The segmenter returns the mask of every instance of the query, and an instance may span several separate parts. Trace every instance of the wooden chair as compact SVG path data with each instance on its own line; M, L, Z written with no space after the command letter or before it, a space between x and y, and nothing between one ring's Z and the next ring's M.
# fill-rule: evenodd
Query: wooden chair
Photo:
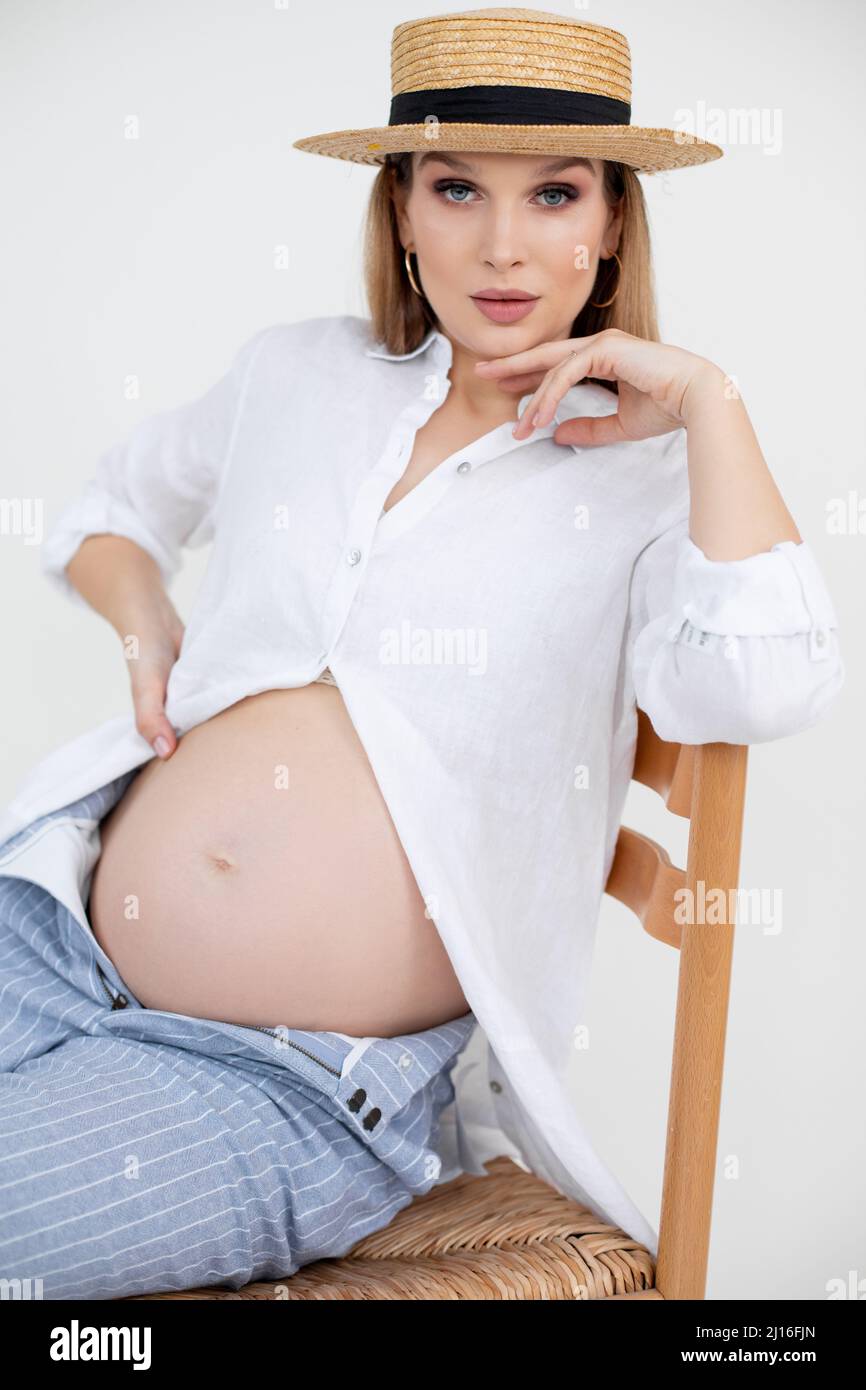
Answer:
M465 1173L411 1202L387 1227L362 1239L345 1257L312 1262L287 1279L251 1284L238 1291L215 1287L115 1300L136 1301L155 1298L296 1300L605 1299L703 1299L705 1291L734 925L677 924L674 893L681 888L730 891L737 889L748 748L723 743L689 746L662 742L640 709L633 779L657 791L671 812L690 819L687 868L676 868L661 845L623 825L605 890L632 909L650 936L681 951L657 1262L643 1245L502 1155L486 1164L487 1177Z

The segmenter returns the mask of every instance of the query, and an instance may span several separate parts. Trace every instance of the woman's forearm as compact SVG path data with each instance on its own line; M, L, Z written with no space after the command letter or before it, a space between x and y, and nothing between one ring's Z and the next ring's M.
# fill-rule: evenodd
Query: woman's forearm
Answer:
M137 729L163 759L172 755L177 746L177 733L165 713L167 684L181 647L185 628L166 589L161 570L152 556L136 543L122 536L101 533L86 537L66 567L66 576L84 600L107 620L120 637L130 676Z
M735 560L768 550L778 541L790 540L799 543L802 538L763 457L747 411L723 370L708 362L705 368L696 372L686 391L682 410L686 426L691 505L689 531L692 538L710 560Z
M128 632L131 617L159 606L167 597L161 573L154 559L141 546L125 537L109 534L97 534L86 538L66 567L66 574L72 584L90 606L107 620L122 638Z

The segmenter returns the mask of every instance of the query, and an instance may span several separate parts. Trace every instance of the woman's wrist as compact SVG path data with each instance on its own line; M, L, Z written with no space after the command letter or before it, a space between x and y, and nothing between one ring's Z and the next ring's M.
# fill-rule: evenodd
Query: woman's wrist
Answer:
M155 582L152 577L142 584L132 583L120 590L103 614L122 640L132 636L142 636L146 634L165 633L179 637L182 632L182 625L172 602L160 578Z
M696 418L723 406L733 400L739 401L738 394L731 384L731 380L722 369L708 359L702 359L688 380L680 405L680 414L685 428L694 423Z

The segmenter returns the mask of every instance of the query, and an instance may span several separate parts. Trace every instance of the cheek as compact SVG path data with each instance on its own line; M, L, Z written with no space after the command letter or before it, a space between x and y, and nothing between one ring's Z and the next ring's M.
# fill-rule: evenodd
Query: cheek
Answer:
M570 204L569 209L549 232L549 245L555 251L557 259L567 272L579 272L587 270L597 260L602 243L602 233L605 226L605 208L587 197Z
M425 220L423 227L416 226L416 246L426 274L431 277L444 280L452 274L469 250L468 237L457 228L434 216Z
M554 229L548 244L554 262L553 273L558 282L565 288L588 275L594 275L594 267L601 248L601 234L597 218L585 211L567 219L563 217L562 224Z
M449 238L459 241L461 234L461 219L454 215L454 207L432 192L419 191L412 207L412 221L420 244L426 243L428 252L433 249L430 244L434 239Z

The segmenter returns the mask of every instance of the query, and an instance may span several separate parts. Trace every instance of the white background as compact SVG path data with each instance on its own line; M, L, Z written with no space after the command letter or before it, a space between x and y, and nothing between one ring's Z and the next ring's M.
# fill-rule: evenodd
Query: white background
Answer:
M803 535L814 549L837 608L848 678L830 719L797 737L750 750L741 885L782 892L783 928L775 935L747 923L736 936L707 1298L826 1298L829 1280L866 1279L863 1102L864 1016L862 642L865 535L828 533L827 506L863 485L863 9L851 0L815 6L792 0L629 3L544 7L624 31L633 49L633 124L675 126L681 108L760 109L782 140L778 153L732 138L719 162L643 181L649 203L663 339L707 356L735 376L769 463ZM195 397L222 374L243 339L265 324L328 314L364 313L360 234L373 169L292 150L293 139L330 130L388 123L391 35L397 22L460 7L417 2L273 5L266 0L4 1L0 15L0 165L3 175L0 437L3 497L43 498L45 527L91 473L96 456L148 414ZM676 982L676 953L645 937L624 907L607 899L599 931L589 1051L575 1058L575 1093L597 1145L654 1226L658 1222ZM98 617L68 605L39 574L37 546L0 534L2 802L33 763L60 743L127 708L129 682L115 633ZM685 826L633 786L626 820L667 843L675 862L685 864ZM192 551L172 595L186 617L207 557ZM140 399L124 399L124 378L140 377ZM139 121L139 139L123 138L130 117ZM288 269L275 268L276 248L287 247Z

